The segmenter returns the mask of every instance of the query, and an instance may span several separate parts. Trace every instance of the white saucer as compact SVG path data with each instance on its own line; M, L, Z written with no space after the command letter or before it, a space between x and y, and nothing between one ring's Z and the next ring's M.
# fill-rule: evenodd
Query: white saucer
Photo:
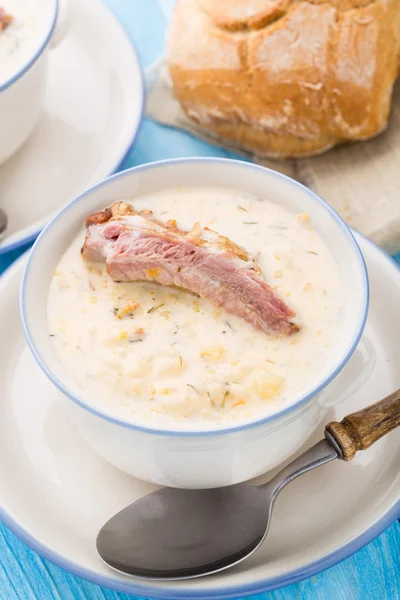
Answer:
M231 570L205 578L179 582L156 582L129 578L107 569L95 552L95 539L100 526L118 510L154 488L149 484L136 480L108 465L86 445L66 418L57 390L50 384L34 361L23 339L18 312L18 287L25 260L23 256L0 280L0 338L3 342L0 347L0 482L1 517L5 524L32 548L61 567L93 582L139 596L170 598L222 598L266 591L310 576L334 564L360 548L385 529L400 513L400 430L393 432L348 464L336 461L301 477L285 489L277 501L271 529L264 547L249 559ZM339 418L381 398L400 386L399 356L400 352L400 323L398 316L400 297L400 271L390 259L365 239L358 238L367 261L371 282L371 311L365 333L377 351L377 362L369 382L355 395L330 413L328 418ZM307 445L322 436L322 428Z
M39 124L23 148L0 168L0 208L5 210L9 218L8 227L0 243L0 254L33 240L53 214L82 191L116 170L130 148L141 121L144 96L144 87L139 62L131 41L120 24L101 0L68 0L69 13L69 28L65 38L58 47L50 51L50 59L45 108Z

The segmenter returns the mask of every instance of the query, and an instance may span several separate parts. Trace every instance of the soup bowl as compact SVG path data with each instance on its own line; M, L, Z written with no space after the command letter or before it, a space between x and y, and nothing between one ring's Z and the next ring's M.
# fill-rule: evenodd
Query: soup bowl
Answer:
M361 252L350 230L333 210L311 191L288 177L256 165L239 161L208 158L195 158L164 161L136 167L110 177L84 193L64 208L44 229L32 249L21 285L21 313L25 336L37 363L59 391L66 408L85 440L110 463L136 477L162 485L190 488L204 488L231 485L257 476L275 467L297 451L312 433L331 406L353 392L364 381L372 358L363 349L357 350L366 320L369 300L367 272ZM96 404L95 398L87 398L60 364L50 339L47 322L47 298L53 273L61 257L81 228L87 216L115 201L178 186L232 186L259 197L266 197L296 212L307 213L313 226L321 236L335 259L343 285L344 299L336 346L314 383L305 392L287 402L275 412L263 418L229 427L205 430L162 429L145 426L121 418ZM351 390L344 382L350 368Z
M36 0L32 4L37 14L36 25L38 30L35 34L37 41L29 54L19 63L17 68L4 79L1 78L1 69L0 67L0 165L16 152L28 138L38 121L43 107L47 69L48 51L60 42L66 31L67 16L66 0L63 0L62 9L62 15L60 19L59 0ZM10 41L15 40L7 28L1 35L10 36ZM14 43L14 51L18 53L18 45ZM19 19L17 14L14 19Z

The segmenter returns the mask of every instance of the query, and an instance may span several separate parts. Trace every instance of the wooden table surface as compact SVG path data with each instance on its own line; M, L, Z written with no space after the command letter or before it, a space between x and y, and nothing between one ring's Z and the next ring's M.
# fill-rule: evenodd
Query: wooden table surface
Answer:
M324 572L303 581L260 596L268 600L400 600L400 524L397 520L382 534L368 545L349 558ZM73 576L40 557L28 548L0 523L0 600L126 600L132 597L99 587ZM146 68L161 54L163 47L163 35L165 28L165 14L174 0L105 0L124 25L137 47L142 64ZM208 145L184 133L167 129L145 119L135 145L122 166L123 169L135 165L160 159L184 156L232 156L229 152ZM0 273L20 255L24 248L0 257Z

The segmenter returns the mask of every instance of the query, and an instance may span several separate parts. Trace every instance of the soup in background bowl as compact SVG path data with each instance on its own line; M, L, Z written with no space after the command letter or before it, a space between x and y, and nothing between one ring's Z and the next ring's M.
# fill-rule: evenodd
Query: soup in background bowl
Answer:
M55 217L34 244L22 285L21 307L25 333L36 360L63 395L65 404L85 439L109 462L133 475L156 483L181 487L210 487L234 484L259 475L287 459L305 442L327 410L326 401L342 370L356 348L365 323L368 304L368 286L364 261L352 234L338 216L312 192L281 174L247 163L216 159L182 159L137 167L112 177L77 198ZM190 231L196 222L228 238L248 253L261 269L262 277L293 311L294 333L275 336L258 328L230 309L176 287L161 286L153 281L113 281L101 260L85 260L80 251L85 237L84 223L88 216L120 200L132 204L136 210L152 209L154 219L162 222L175 221L180 230Z
M0 0L0 55L0 164L9 158L28 138L38 121L42 110L47 70L47 55L56 24L58 9L58 0ZM3 27L1 24L3 14Z
M1 6L6 14L9 16L9 24L0 33L0 85L2 85L8 80L12 78L28 64L31 59L39 49L48 30L50 23L46 23L48 18L45 13L40 10L40 3L29 0L2 0Z

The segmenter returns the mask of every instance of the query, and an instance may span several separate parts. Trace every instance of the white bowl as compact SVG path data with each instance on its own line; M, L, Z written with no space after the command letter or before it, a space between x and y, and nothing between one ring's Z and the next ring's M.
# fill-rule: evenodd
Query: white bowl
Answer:
M40 15L41 36L37 46L28 59L12 76L0 84L0 165L19 149L29 136L39 119L43 105L46 75L47 57L50 44L56 24L58 11L58 0L35 0L36 9Z
M64 208L45 228L34 245L25 272L21 289L21 312L25 336L39 366L63 394L66 404L83 437L109 462L134 476L163 485L192 488L201 488L230 485L252 478L273 468L300 448L316 427L332 402L332 387L357 347L366 321L369 297L367 273L362 255L349 229L332 209L308 189L287 177L270 170L245 162L208 158L195 158L164 161L133 168L108 178L84 193ZM337 262L344 288L344 304L341 329L338 333L337 351L333 354L316 384L304 394L273 415L241 426L209 431L162 430L139 426L121 419L82 399L79 388L61 366L49 337L47 323L47 297L52 274L62 255L78 232L87 215L123 198L146 194L162 189L187 185L196 186L208 185L236 187L256 195L278 202L295 211L308 213L313 225L323 238Z

